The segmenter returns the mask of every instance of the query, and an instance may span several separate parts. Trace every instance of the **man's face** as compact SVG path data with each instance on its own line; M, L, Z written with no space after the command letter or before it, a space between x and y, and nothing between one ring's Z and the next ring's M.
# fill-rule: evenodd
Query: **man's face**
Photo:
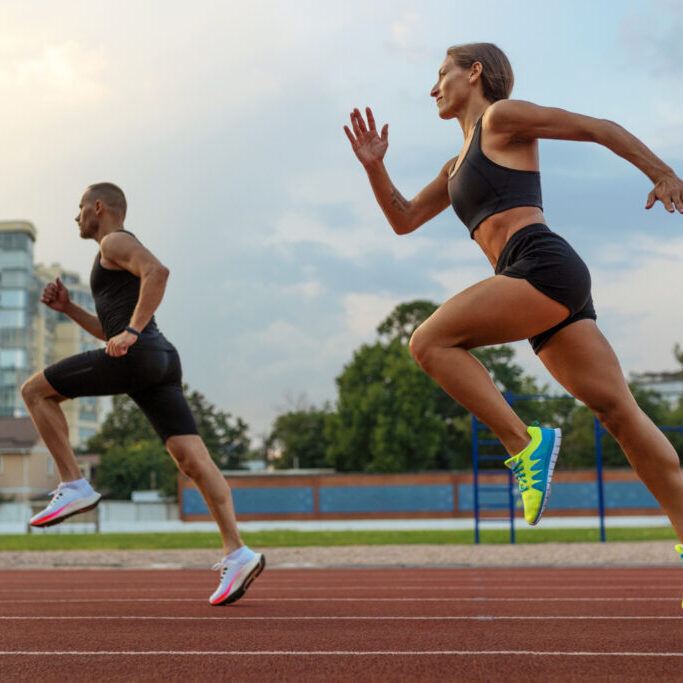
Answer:
M93 238L97 233L99 223L97 207L98 201L93 199L87 190L81 199L79 206L79 213L75 219L78 224L81 238L86 239Z

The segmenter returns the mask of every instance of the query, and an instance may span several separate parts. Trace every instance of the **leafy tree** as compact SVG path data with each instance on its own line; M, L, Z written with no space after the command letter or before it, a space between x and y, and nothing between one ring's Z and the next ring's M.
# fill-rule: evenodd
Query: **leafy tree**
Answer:
M167 495L175 495L177 489L175 464L144 415L133 401L126 395L113 396L113 406L102 425L99 432L88 441L87 451L101 454L97 477L97 485L104 489L109 489L114 498L129 498L131 491L140 488L146 489L156 484ZM197 391L188 393L186 389L186 396L197 425L198 430L212 457L221 468L237 469L249 450L248 426L241 418L232 419L231 414L219 410Z
M327 466L326 453L329 443L325 433L325 422L330 412L330 408L326 405L321 409L310 407L306 409L292 410L277 417L268 440L271 446L277 445L281 451L281 455L275 463L276 469L295 468L319 468Z
M430 469L436 467L436 457L443 440L445 425L436 412L437 385L414 363L405 343L397 338L385 344L381 342L362 346L337 380L339 395L336 412L328 417L326 431L330 444L327 454L329 463L343 471L396 472Z
M330 415L327 422L327 433L330 443L327 454L329 463L342 470L395 472L434 469L451 469L471 467L471 416L418 367L409 352L408 342L415 328L438 307L427 300L401 304L377 327L380 341L360 347L337 380L339 394L336 413ZM541 392L532 378L524 376L522 368L513 362L514 352L508 345L473 350L473 354L483 363L501 391L509 390L515 394ZM574 407L574 401L565 401L560 405L550 405L555 402L524 401L514 407L522 413L544 421L546 417L565 419Z
M381 322L377 328L377 333L383 338L389 340L394 339L398 339L403 343L407 343L415 330L420 324L436 311L438 306L432 302L423 300L415 300L417 301L408 302L397 305L391 313L385 320Z
M145 440L125 445L115 445L107 449L101 456L97 474L97 486L103 490L108 490L115 499L129 499L134 490L160 489L164 496L175 496L177 491L177 469L172 459L159 440Z

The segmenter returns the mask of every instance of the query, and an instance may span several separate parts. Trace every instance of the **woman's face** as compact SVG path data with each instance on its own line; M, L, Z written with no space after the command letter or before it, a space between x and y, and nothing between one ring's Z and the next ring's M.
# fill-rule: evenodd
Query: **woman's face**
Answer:
M443 119L450 119L455 117L462 104L467 98L469 94L469 71L458 66L448 54L439 69L438 80L431 90L430 95L435 98L439 116Z

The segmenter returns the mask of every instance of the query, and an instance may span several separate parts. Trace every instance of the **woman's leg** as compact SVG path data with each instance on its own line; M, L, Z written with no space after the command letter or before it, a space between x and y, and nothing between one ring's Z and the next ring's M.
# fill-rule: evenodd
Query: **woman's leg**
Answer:
M468 350L476 347L515 341L536 335L558 324L568 316L568 309L542 293L525 280L498 275L474 285L447 301L415 331L410 342L411 352L420 366L456 401L488 426L498 437L508 452L513 455L523 450L529 442L526 425L520 420L502 396L486 369Z
M636 473L658 501L670 519L679 538L683 543L683 479L679 457L670 442L638 406L629 389L615 354L593 320L580 320L558 331L540 351L539 357L554 377L573 395L589 407L619 444Z

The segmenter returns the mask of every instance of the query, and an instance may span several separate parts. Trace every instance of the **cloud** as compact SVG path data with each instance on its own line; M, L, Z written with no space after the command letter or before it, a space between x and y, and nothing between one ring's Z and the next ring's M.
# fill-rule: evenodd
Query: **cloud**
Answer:
M617 351L623 366L629 371L663 370L676 365L671 350L676 341L683 341L679 311L679 295L683 287L683 277L680 264L683 260L683 238L661 242L648 237L640 237L629 242L627 249L632 255L630 262L623 262L617 269L609 259L606 263L607 269L600 264L592 268L593 290L600 325L604 327L608 337Z
M367 339L373 337L378 326L401 301L401 299L384 291L384 294L348 293L342 298L346 314L346 323L349 330L359 337Z
M67 41L60 44L45 45L41 47L34 46L31 56L3 59L4 65L0 72L0 93L6 101L10 92L13 100L26 98L52 105L57 103L71 107L77 107L101 101L108 92L102 78L107 62L101 49L90 50L73 41Z
M400 17L391 23L391 33L393 41L397 46L404 49L410 47L415 40L415 36L422 23L420 15L415 11L411 9L405 9L402 13Z

